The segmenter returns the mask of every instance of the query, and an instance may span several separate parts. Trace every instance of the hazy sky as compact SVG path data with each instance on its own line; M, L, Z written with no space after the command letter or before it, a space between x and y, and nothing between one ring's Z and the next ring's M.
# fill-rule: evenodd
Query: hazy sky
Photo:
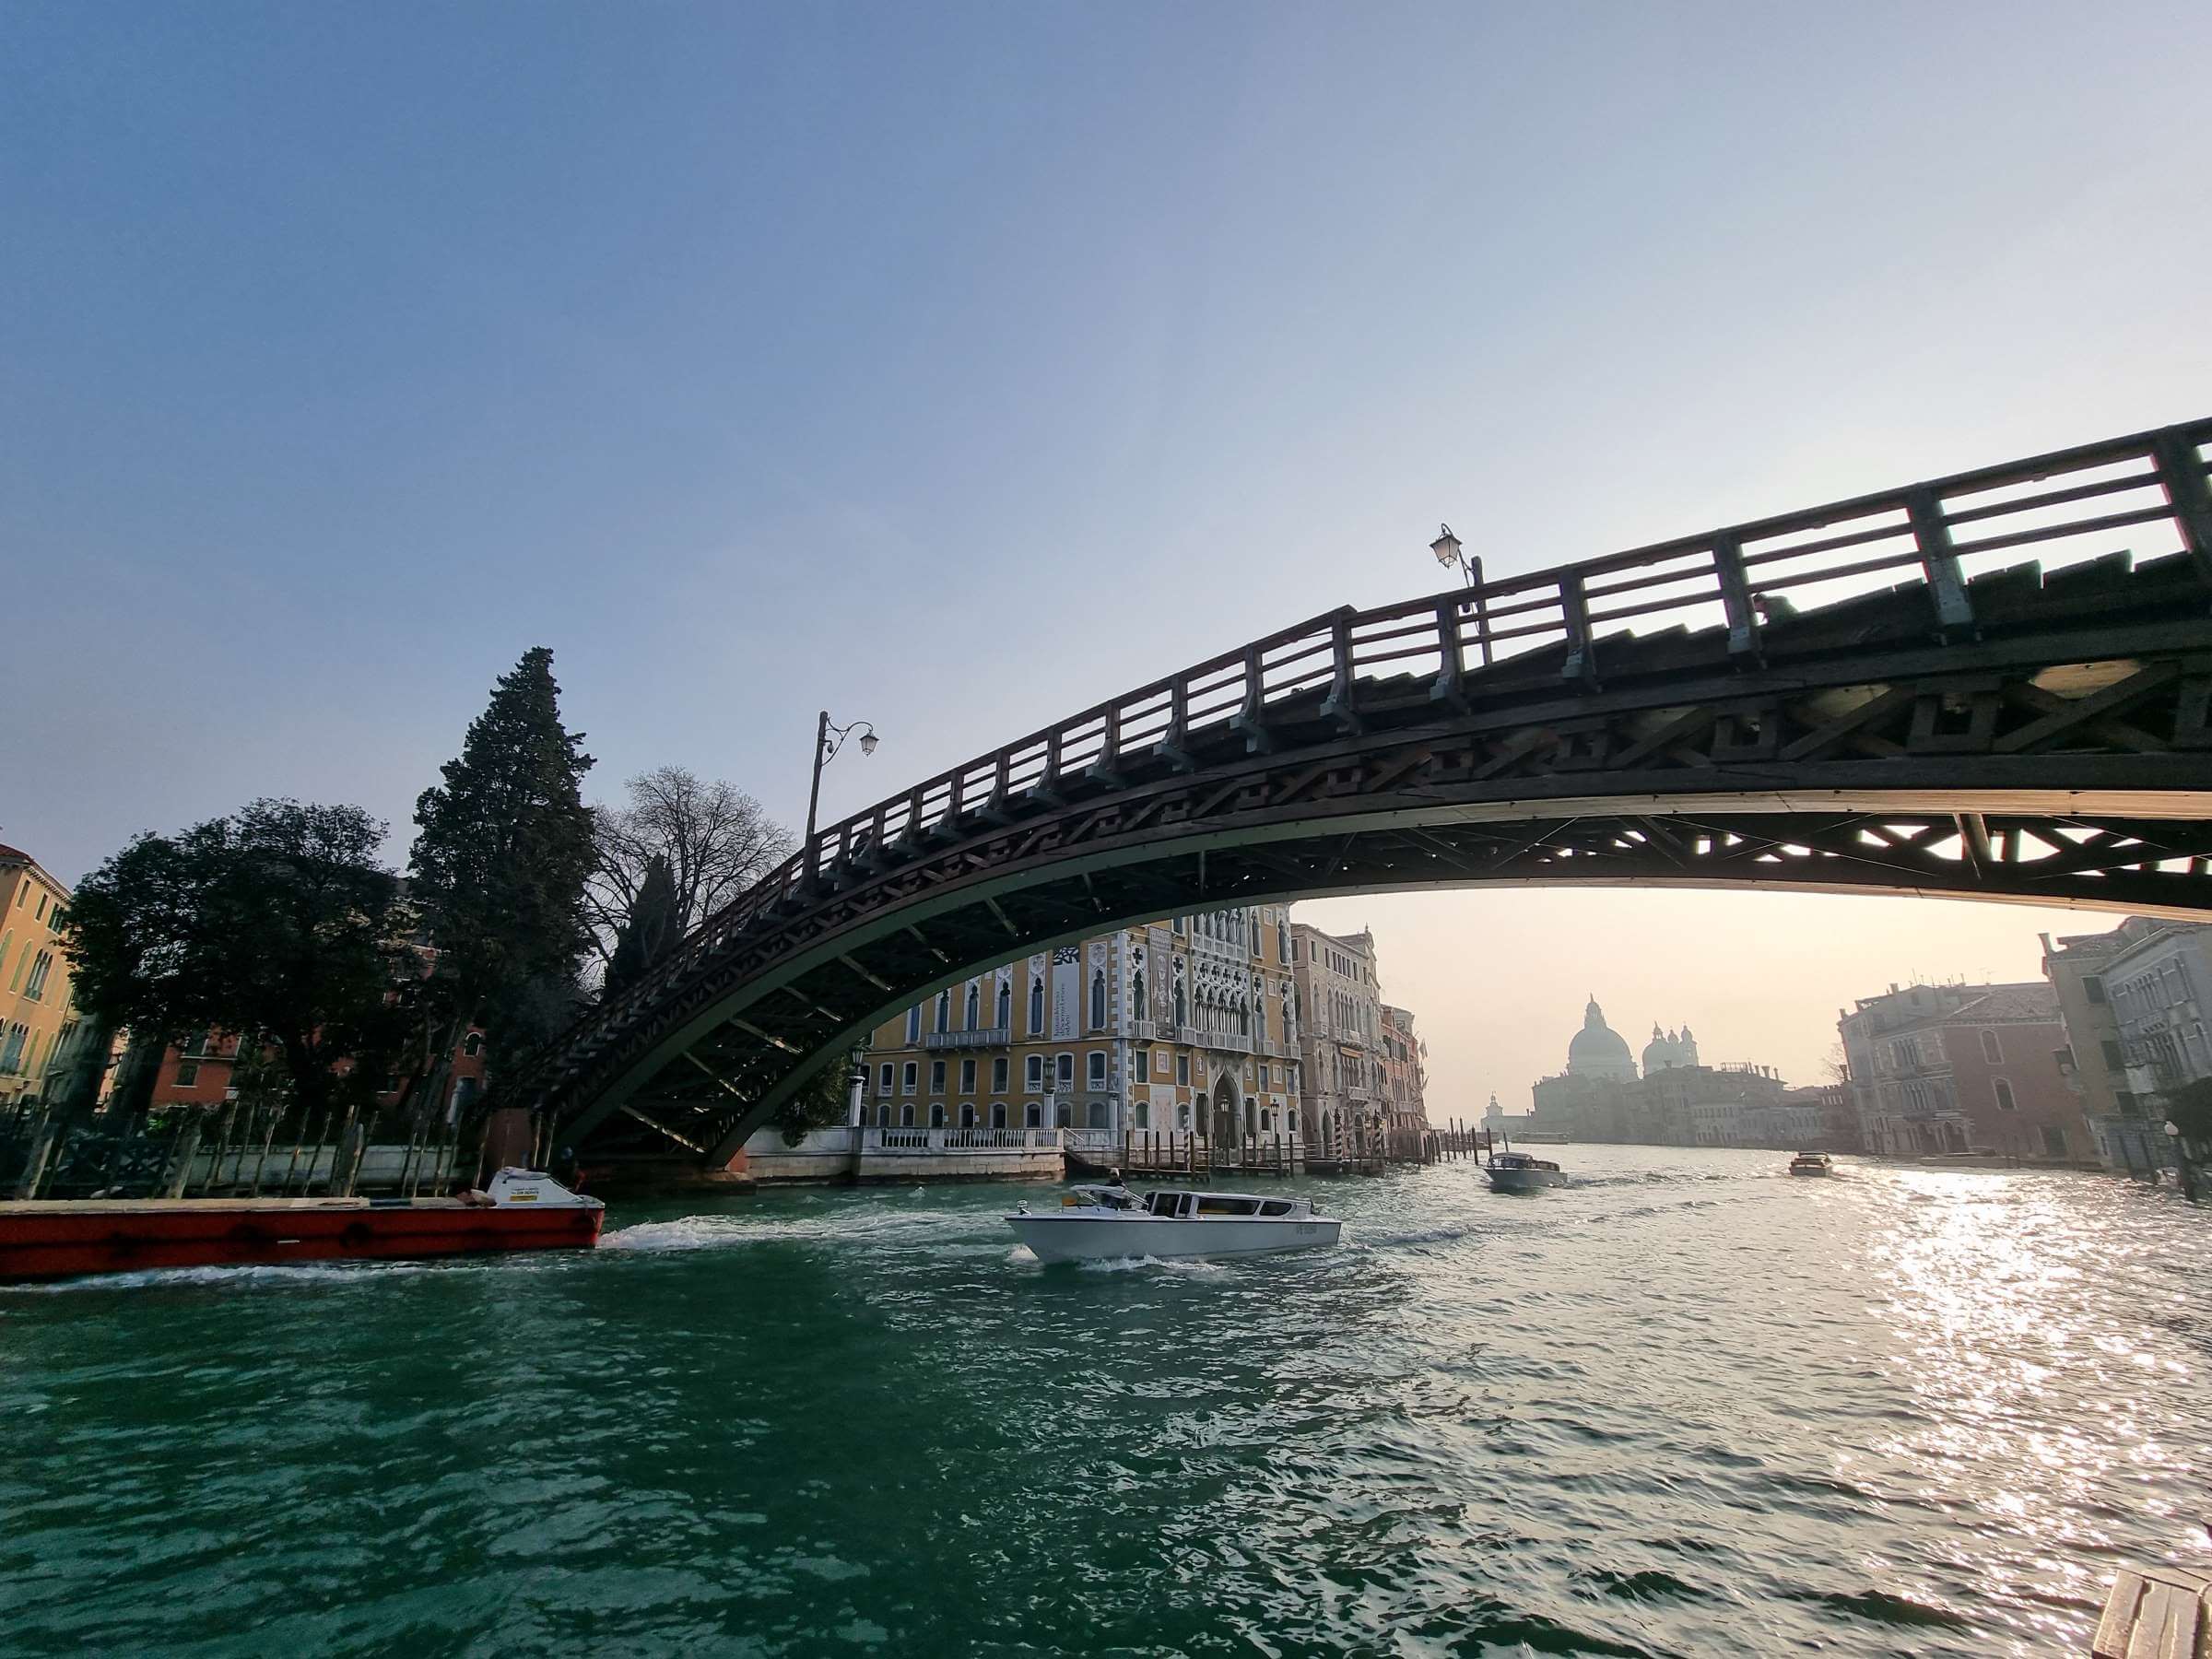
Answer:
M833 817L1095 699L1306 615L1437 587L1424 544L1447 518L1499 574L2204 412L2212 402L2212 219L2203 210L2202 81L2212 7L2175 6L94 6L15 3L0 10L0 833L73 879L142 827L171 828L266 794L361 801L396 826L517 654L548 643L603 792L664 760L733 778L796 820L815 709L877 720L884 747L831 769L823 810ZM1531 891L1316 906L1324 923L1374 922L1389 988L1429 1029L1442 1112L1556 1067L1589 990L1639 1047L1653 1018L1693 1024L1707 1054L1814 1070L1841 1000L1911 975L2031 975L2037 928L2103 926L2095 918L1899 900Z

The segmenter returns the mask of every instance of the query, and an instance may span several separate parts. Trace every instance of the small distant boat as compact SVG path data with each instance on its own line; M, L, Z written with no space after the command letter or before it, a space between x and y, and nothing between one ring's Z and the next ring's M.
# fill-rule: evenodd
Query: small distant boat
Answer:
M1340 1241L1341 1220L1318 1214L1308 1198L1161 1189L1141 1196L1120 1185L1088 1184L1073 1187L1057 1209L1032 1212L1026 1203L1006 1219L1019 1239L1043 1262L1065 1262L1145 1257L1188 1259L1250 1255L1334 1246Z
M1831 1158L1825 1152L1811 1151L1796 1154L1788 1165L1788 1173L1793 1176L1825 1177L1832 1174L1834 1166Z
M1489 1184L1495 1192L1525 1193L1547 1187L1567 1185L1567 1176L1559 1163L1518 1152L1501 1152L1494 1154L1488 1167Z
M365 1258L406 1258L594 1246L606 1214L604 1201L572 1193L542 1171L500 1169L488 1190L458 1197L76 1200L0 1203L0 1283L56 1278L110 1272L213 1265L281 1265Z

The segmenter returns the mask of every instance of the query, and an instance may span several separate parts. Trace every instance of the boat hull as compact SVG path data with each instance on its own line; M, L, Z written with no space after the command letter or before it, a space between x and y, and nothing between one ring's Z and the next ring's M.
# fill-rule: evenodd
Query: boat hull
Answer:
M1487 1172L1492 1191L1517 1194L1533 1192L1549 1187L1563 1187L1568 1184L1565 1173L1559 1171L1543 1170L1492 1170Z
M446 1198L397 1203L296 1199L136 1201L0 1204L0 1282L22 1282L105 1273L192 1266L278 1265L355 1259L402 1259L594 1246L606 1215L603 1206L470 1206Z
M1006 1218L1016 1234L1041 1260L1055 1263L1151 1257L1158 1259L1206 1259L1265 1254L1333 1246L1339 1242L1342 1220L1327 1217L1170 1218L1135 1214L1125 1216L1073 1215L1049 1212Z

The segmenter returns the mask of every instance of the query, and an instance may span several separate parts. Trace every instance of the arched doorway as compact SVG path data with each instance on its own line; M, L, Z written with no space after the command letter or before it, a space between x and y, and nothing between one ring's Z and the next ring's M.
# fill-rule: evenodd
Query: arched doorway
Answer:
M1234 1076L1225 1072L1218 1081L1213 1091L1208 1133L1213 1143L1218 1147L1234 1146L1241 1136L1241 1101Z

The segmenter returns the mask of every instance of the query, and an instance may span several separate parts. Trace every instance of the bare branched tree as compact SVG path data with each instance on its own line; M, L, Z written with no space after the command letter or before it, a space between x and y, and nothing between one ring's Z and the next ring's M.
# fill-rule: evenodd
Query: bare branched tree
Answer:
M594 808L596 862L586 897L595 950L602 967L610 959L624 923L630 917L654 858L665 859L675 888L675 918L679 936L733 899L794 852L796 843L790 833L770 818L756 799L725 781L704 781L684 767L665 766L627 780L628 807L604 806Z

